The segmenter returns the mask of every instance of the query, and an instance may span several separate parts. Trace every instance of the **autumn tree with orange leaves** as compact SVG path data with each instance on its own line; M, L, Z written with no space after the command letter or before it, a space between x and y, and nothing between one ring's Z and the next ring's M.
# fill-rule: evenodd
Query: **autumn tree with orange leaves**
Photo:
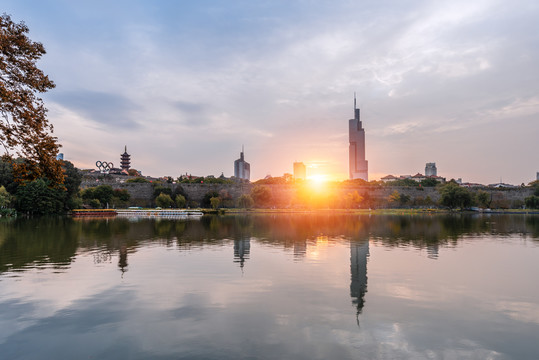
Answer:
M26 36L30 29L23 23L14 23L9 15L3 14L0 19L0 144L4 149L3 160L12 163L14 180L19 183L44 178L48 179L50 186L62 188L64 179L60 161L55 159L60 146L56 137L52 136L53 128L46 118L47 110L38 94L43 93L56 86L36 65L36 61L40 59L46 52L42 44L38 42L34 42ZM25 160L14 162L14 156Z

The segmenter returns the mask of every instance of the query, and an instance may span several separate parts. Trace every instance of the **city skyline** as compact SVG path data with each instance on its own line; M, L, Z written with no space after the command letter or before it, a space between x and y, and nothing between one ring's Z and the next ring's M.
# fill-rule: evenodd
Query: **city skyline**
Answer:
M533 1L518 1L510 4L498 1L401 2L255 2L153 3L138 1L75 3L64 1L6 1L2 9L16 22L24 21L30 29L29 38L43 43L48 53L37 64L58 86L42 96L65 158L81 168L94 168L95 160L117 161L118 149L128 143L133 167L150 176L192 174L233 176L232 162L237 154L238 144L244 144L248 150L252 180L291 173L294 159L302 159L309 175L348 179L347 121L353 92L358 91L358 105L368 124L366 147L370 181L389 174L420 173L427 162L436 162L440 176L487 184L500 181L515 184L532 182L539 167L536 151L539 105L537 92L539 51L537 47L539 6Z

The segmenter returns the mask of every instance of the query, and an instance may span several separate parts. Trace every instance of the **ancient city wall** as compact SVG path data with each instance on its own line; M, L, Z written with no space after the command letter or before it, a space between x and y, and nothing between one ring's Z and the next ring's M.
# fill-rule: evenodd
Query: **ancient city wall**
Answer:
M438 192L434 187L417 188L381 186L377 187L365 186L340 186L332 188L336 198L344 198L349 193L356 191L359 195L370 198L379 206L384 206L387 202L388 197L395 191L407 195L412 199L429 199L435 203L441 198ZM235 201L243 194L250 194L252 189L256 185L250 184L176 184L160 183L157 185L170 188L173 193L178 192L180 186L189 201L199 204L208 192L220 192L224 189ZM130 193L132 205L143 206L154 206L153 198L154 190L154 183L128 183L119 181L114 177L107 180L85 179L81 185L82 189L105 184L110 185L115 189L125 189ZM518 207L522 205L526 197L532 195L533 191L531 188L499 189L481 188L491 195L492 207ZM262 185L270 189L275 206L287 206L291 204L297 195L297 188L292 185Z

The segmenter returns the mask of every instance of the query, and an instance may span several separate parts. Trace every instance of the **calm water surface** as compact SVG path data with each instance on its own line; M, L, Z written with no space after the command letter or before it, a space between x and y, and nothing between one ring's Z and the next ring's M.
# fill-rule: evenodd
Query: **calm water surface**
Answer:
M488 359L539 359L539 216L429 216L403 217L393 216L267 215L257 216L204 217L199 220L77 220L66 218L0 221L0 359Z

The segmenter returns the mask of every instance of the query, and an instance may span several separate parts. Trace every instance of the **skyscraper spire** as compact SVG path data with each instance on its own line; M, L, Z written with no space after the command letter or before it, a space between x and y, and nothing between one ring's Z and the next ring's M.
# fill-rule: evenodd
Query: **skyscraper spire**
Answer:
M360 109L357 108L357 101L356 94L354 91L354 118L349 120L349 161L350 179L362 179L368 182L368 162L365 158L365 131L362 127L362 123L360 119Z

